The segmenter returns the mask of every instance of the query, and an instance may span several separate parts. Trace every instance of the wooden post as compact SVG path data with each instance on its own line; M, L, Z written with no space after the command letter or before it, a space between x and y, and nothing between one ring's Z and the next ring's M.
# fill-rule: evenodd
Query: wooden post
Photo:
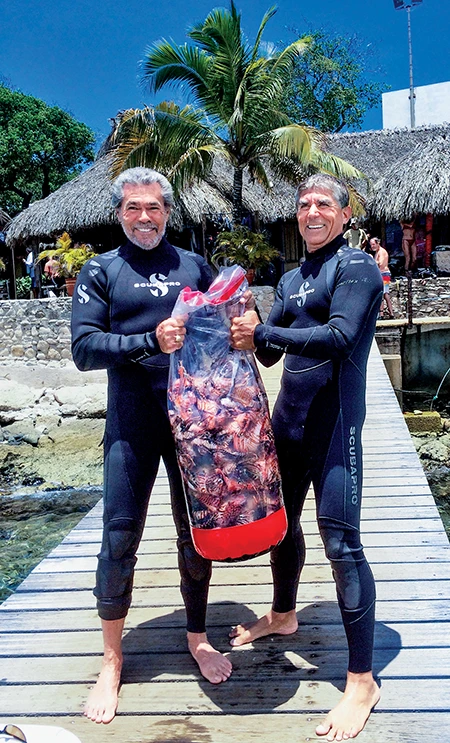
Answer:
M432 242L433 218L432 213L426 215L425 240L425 246L424 265L427 269L431 264Z
M407 309L408 327L410 330L413 326L413 303L412 280L412 271L406 271L407 281Z
M201 229L202 227L202 253L205 260L207 259L206 238L206 218L205 214L202 214Z

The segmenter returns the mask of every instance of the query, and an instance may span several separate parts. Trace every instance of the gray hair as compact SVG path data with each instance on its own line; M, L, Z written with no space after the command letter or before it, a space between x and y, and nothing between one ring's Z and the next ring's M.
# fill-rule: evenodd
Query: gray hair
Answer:
M123 199L123 188L125 184L142 185L149 185L155 183L160 185L165 206L169 208L174 206L173 190L171 184L164 175L152 169L143 167L135 167L124 170L114 181L112 187L111 203L114 208L119 208Z
M298 210L299 201L302 193L313 188L324 189L331 192L334 198L341 208L346 208L349 204L349 192L347 187L344 182L328 174L322 173L317 173L308 177L299 184L296 193L296 207Z

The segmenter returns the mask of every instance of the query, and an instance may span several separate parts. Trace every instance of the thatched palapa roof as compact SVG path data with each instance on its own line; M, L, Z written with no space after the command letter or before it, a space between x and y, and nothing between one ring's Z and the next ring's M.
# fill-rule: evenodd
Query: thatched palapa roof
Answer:
M409 219L418 214L450 215L450 134L435 139L426 145L416 145L414 150L389 168L381 179L375 184L370 200L371 211L377 218L394 219Z
M0 207L0 230L4 229L9 223L10 223L11 219L7 213L2 209Z
M44 199L35 202L14 219L7 232L7 241L10 245L34 237L41 240L55 237L65 230L70 234L98 226L118 224L114 211L111 206L110 155L104 155L78 177L67 183ZM213 217L219 215L232 218L232 203L231 198L233 183L232 171L222 162L215 162L211 176L206 181L202 181L185 190L178 200L171 216L170 225L178 230L187 224L200 224L205 215ZM268 194L260 184L250 184L248 176L244 173L244 209L253 213L259 213L264 221L271 222L294 215L294 187L284 182L277 182L272 192Z
M34 237L40 240L48 240L67 230L69 234L100 226L117 224L116 217L110 205L111 185L109 174L110 155L106 154L101 157L88 169L75 179L65 184L45 199L35 202L12 221L7 233L7 243L12 244ZM328 136L328 149L334 154L349 162L367 175L373 183L379 180L394 163L401 162L414 152L416 157L424 147L430 145L431 154L439 140L449 141L450 129L449 125L421 127L414 130L404 129L334 134ZM186 190L180 197L171 216L171 226L179 230L183 225L200 224L204 216L214 217L219 215L232 217L232 169L224 162L217 161L210 177ZM244 173L244 210L259 214L262 221L268 223L293 217L295 213L294 198L295 190L293 186L283 181L275 180L272 191L268 194L259 184L253 183ZM420 186L413 169L407 181L412 190ZM396 213L391 215L401 219L404 209ZM441 161L437 156L434 161L439 168ZM444 172L449 173L448 164Z
M417 148L424 147L433 142L439 142L443 135L450 139L450 125L431 125L422 126L412 130L404 128L400 129L387 129L372 131L343 133L328 135L328 147L332 153L353 164L360 170L374 183L384 176L388 168L401 161Z

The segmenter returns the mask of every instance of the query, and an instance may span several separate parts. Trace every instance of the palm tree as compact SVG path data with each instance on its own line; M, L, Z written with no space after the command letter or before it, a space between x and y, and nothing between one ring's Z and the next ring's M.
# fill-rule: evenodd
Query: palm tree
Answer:
M197 107L188 106L181 110L172 103L161 104L153 109L131 110L120 114L110 142L115 145L115 171L138 164L163 168L177 192L198 178L207 177L215 156L223 157L233 167L233 205L235 222L240 222L244 169L268 190L271 186L269 173L297 181L307 172L321 170L345 178L360 178L362 174L349 164L324 150L324 137L318 130L291 121L279 107L285 82L293 68L295 60L309 44L309 37L301 38L275 54L263 54L261 48L262 37L265 27L276 11L272 8L264 15L253 46L248 43L241 28L241 16L231 0L230 10L214 9L205 20L190 30L187 36L196 43L180 45L164 40L148 48L143 66L143 80L151 92L157 92L165 85L187 85Z

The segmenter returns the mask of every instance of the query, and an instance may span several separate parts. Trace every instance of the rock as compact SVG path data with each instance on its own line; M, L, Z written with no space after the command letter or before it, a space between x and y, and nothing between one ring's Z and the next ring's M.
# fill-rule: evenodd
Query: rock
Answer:
M439 440L443 443L448 447L450 448L450 434L446 433L439 437Z
M415 413L405 413L404 417L409 430L414 433L419 432L433 432L438 433L442 431L442 423L440 415L437 411L426 411L419 414Z
M84 418L104 418L106 415L106 384L94 383L81 387L63 387L53 391L54 396L58 403L66 410L72 411L76 410L79 417ZM63 414L67 415L67 411Z
M38 445L40 434L35 428L32 421L28 420L29 421L16 422L2 429L4 436L10 444L15 445L22 443L26 443L34 446Z
M0 379L0 411L17 411L30 406L34 405L41 394L41 392L24 385L4 379Z
M103 477L103 450L101 445L104 429L104 420L75 419L62 419L61 425L52 429L50 437L41 434L37 448L23 443L19 446L3 442L0 446L0 473L12 483L21 485L33 481L40 481L56 487L76 487L86 485L101 485Z
M450 450L439 438L435 440L431 440L424 443L419 447L418 452L420 458L431 460L442 463L446 462L449 458Z

